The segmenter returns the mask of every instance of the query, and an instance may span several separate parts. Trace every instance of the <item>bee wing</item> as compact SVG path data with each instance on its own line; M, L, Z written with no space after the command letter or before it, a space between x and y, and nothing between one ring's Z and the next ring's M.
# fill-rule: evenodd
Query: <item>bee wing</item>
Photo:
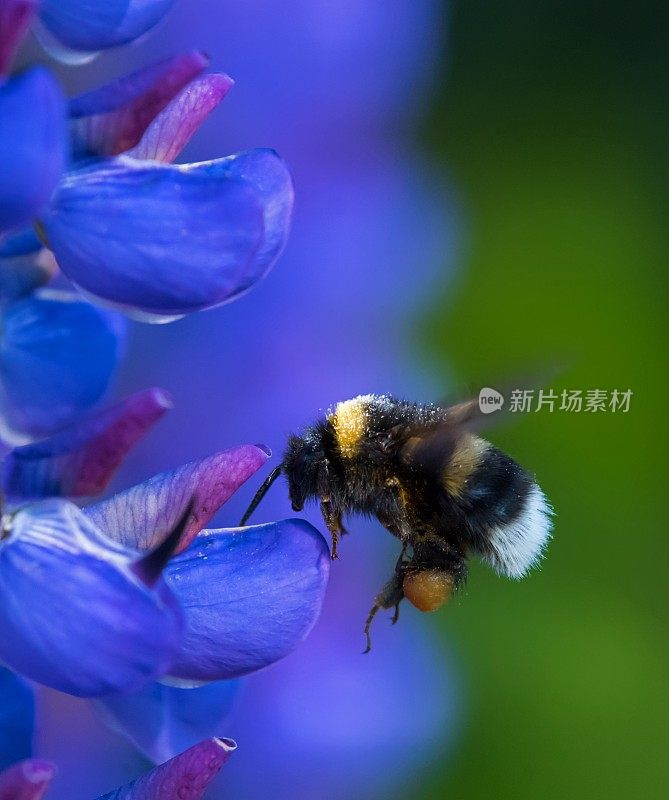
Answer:
M488 415L484 415L481 411L478 398L472 398L449 406L444 409L444 423L454 427L459 427L462 429L475 430L484 426Z
M519 390L535 391L544 388L565 371L565 365L559 361L552 364L545 364L538 368L528 370L523 373L513 376L513 380L495 380L487 384L482 384L476 397L471 397L472 391L467 392L464 400L456 402L453 397L447 398L437 404L445 409L445 413L455 422L470 425L475 428L479 425L485 427L491 422L496 424L509 417L509 402L514 391ZM504 401L500 410L495 409L495 414L481 412L480 397L486 394L500 395Z
M444 465L449 462L463 436L483 428L484 416L479 409L477 400L469 400L449 407L437 421L426 425L409 427L402 432L404 441L399 452L401 461L412 468L435 476L441 473Z
M509 416L504 410L493 415L482 412L478 397L462 401L444 408L435 421L419 426L407 426L402 432L403 443L400 449L400 458L403 463L417 470L422 470L435 476L440 475L445 465L449 463L452 455L465 436L476 434L489 427L502 421Z
M461 401L440 403L441 410L433 421L421 425L407 426L400 431L393 432L393 438L403 442L399 451L401 460L407 465L438 475L449 460L458 445L466 435L478 433L493 425L505 422L519 415L510 413L510 399L514 390L520 387L532 389L543 386L553 377L563 371L563 367L557 365L532 371L523 378L518 375L514 381L496 381L481 390L476 397L469 397ZM489 407L484 413L481 396L491 392L504 398L502 406L491 414Z

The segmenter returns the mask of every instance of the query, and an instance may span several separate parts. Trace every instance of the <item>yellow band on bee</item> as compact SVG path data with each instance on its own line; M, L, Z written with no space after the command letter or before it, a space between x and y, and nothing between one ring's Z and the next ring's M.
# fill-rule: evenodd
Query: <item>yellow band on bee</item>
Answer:
M350 458L355 456L359 449L360 443L367 429L367 409L369 402L373 399L373 395L362 395L352 399L337 403L333 412L327 417L334 429L337 446L343 457Z
M445 488L452 497L460 498L464 492L467 482L478 466L484 453L491 447L490 442L468 433L459 441L448 464L444 469L442 475L442 481Z

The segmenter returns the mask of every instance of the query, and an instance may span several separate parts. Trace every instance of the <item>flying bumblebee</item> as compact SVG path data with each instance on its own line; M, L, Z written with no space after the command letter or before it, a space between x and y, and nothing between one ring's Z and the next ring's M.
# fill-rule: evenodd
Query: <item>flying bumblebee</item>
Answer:
M369 652L371 622L380 609L394 609L393 623L398 619L400 601L406 598L421 611L434 611L444 604L466 580L468 558L475 554L500 574L519 579L538 562L550 537L551 508L537 483L519 464L476 434L483 419L477 399L447 407L418 404L372 393L341 402L301 435L290 435L282 462L262 484L240 524L244 524L272 484L282 474L286 476L293 510L299 513L307 500L316 499L332 539L332 559L337 558L339 535L347 532L343 524L344 514L357 513L373 516L403 544L393 575L376 597L364 628Z

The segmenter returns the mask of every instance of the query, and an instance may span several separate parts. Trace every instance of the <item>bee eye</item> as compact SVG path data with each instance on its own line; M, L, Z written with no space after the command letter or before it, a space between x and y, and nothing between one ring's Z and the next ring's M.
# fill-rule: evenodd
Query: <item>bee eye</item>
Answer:
M434 569L415 572L410 572L403 578L403 589L405 597L418 609L424 612L431 612L438 609L449 600L455 589L455 581L452 573Z

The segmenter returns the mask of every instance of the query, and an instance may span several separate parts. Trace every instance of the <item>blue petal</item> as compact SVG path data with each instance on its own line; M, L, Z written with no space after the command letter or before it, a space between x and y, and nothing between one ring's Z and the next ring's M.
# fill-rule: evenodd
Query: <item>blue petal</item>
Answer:
M254 259L264 240L264 198L254 185L242 178L231 178L221 161L182 166L162 165L122 157L70 174L63 180L43 221L49 243L63 272L86 292L125 308L156 316L175 316L219 305L238 294L256 272Z
M230 178L240 178L253 186L258 195L262 199L264 232L263 240L254 255L252 263L246 273L246 282L239 285L235 297L242 293L267 274L282 251L286 243L290 229L294 198L294 193L291 175L273 150L265 149L258 149L241 153L234 157L220 160L220 170Z
M0 666L0 771L21 760L29 758L32 754L32 741L35 713L35 705L32 689L24 680L6 668Z
M287 655L306 637L319 615L328 579L330 560L329 548L320 533L304 520L293 519L275 523L239 529L205 531L197 537L190 547L171 561L165 572L166 581L173 590L185 614L185 631L180 650L170 671L176 677L191 680L217 680L235 677L257 670Z
M13 517L9 536L0 542L0 659L25 676L51 687L78 696L99 696L114 692L136 690L165 672L171 662L180 638L181 618L173 597L162 580L151 590L137 579L130 567L135 554L107 540L74 505L63 500L52 500L26 507Z
M0 432L5 439L13 443L23 443L26 439L47 435L69 423L100 400L110 383L122 346L121 318L112 312L101 310L70 294L40 289L36 294L10 305L5 311L0 341Z
M219 681L192 688L183 688L155 682L136 693L125 695L113 695L96 701L95 707L104 722L114 730L126 736L154 763L161 763L194 745L202 739L222 735L224 725L230 714L238 688L238 681Z
M47 70L37 66L0 86L0 118L2 122L0 129L0 235L5 231L30 224L48 201L63 171L66 138L65 101L57 82Z
M90 51L99 50L132 41L147 31L160 21L173 4L174 0L91 0L42 0L40 12L41 20L51 33L65 45L77 50Z
M5 458L0 470L4 494L13 499L28 499L54 496L77 497L91 496L102 492L116 470L130 451L171 406L171 400L165 392L159 389L150 389L134 394L106 410L82 419L73 425L44 440L13 449ZM109 537L109 530L102 524L101 527ZM163 531L163 539L168 533L168 528Z

